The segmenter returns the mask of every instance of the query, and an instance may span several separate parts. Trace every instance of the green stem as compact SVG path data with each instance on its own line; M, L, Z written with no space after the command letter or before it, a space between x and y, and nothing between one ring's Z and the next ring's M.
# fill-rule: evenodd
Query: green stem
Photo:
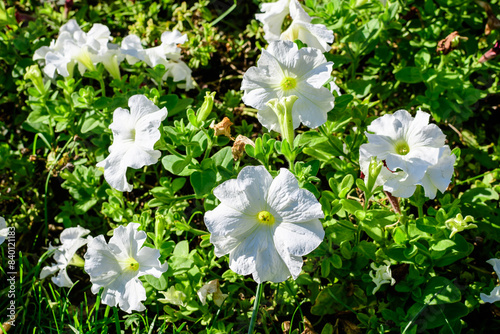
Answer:
M253 332L257 318L260 302L262 291L262 283L259 283L257 287L255 300L254 303L253 310L249 327L248 334L253 334Z

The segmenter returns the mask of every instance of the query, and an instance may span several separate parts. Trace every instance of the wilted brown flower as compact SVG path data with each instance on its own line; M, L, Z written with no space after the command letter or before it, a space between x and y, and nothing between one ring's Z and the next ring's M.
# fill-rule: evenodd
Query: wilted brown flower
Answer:
M224 117L224 119L220 122L216 124L213 120L209 127L215 131L215 136L224 135L232 139L231 135L231 131L230 126L234 124L230 121L228 117Z
M233 159L236 160L240 159L243 154L245 151L245 145L248 144L253 145L251 146L255 147L255 143L247 137L242 135L238 135L233 145L232 149Z
M476 3L480 6L486 11L487 15L487 22L485 28L485 35L489 35L490 34L492 30L499 29L500 27L500 21L493 12L492 8L491 8L490 4L487 3L483 1L476 1Z
M481 63L485 62L495 57L500 54L500 43L498 40L493 47L494 48L492 48L484 53L481 57L478 62Z
M467 37L463 37L459 35L457 31L455 31L450 34L444 39L439 41L437 47L436 51L439 53L447 54L455 48L457 47L461 39L465 40L469 39Z

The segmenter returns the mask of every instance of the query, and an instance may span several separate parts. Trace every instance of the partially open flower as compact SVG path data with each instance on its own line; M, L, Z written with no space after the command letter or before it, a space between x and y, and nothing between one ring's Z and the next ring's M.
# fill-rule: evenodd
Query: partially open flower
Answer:
M390 267L390 263L388 260L384 260L385 265L381 265L377 267L373 261L370 265L372 269L369 274L376 286L371 293L375 294L383 284L389 284L394 285L396 282L394 278L392 278L392 273Z
M53 247L50 243L49 248L49 252L54 252L53 257L56 263L51 266L45 266L42 270L40 274L41 279L58 272L57 276L52 276L52 282L60 287L72 287L73 283L67 273L67 265L74 265L83 267L83 261L76 253L78 249L87 244L87 238L82 238L91 232L90 231L79 226L72 228L68 228L63 231L60 236L61 245L57 247Z
M263 28L265 33L264 37L268 42L280 39L280 34L281 36L283 22L285 18L290 12L290 1L297 1L295 0L280 0L276 2L264 3L261 4L261 10L263 13L256 14L255 16L257 20L263 23Z
M214 195L222 202L214 209L205 213L205 223L211 235L210 240L215 246L215 255L222 256L229 253L230 268L237 273L243 275L252 274L254 280L259 283L264 281L281 282L291 276L296 279L300 273L303 263L302 256L312 252L322 242L325 232L319 219L324 217L321 205L310 191L299 188L298 181L291 172L283 168L274 180L264 166L247 166L242 169L237 178L226 181L214 189Z
M474 218L473 217L469 215L464 218L459 212L455 218L451 218L445 221L445 226L452 231L450 235L451 239L455 234L463 231L468 229L477 228L477 224L473 224L474 220Z
M219 280L215 279L205 284L197 293L203 306L204 305L206 304L206 299L208 294L212 294L214 303L219 307L221 306L224 301L227 297L227 294L223 294L220 288Z
M102 287L101 302L110 306L118 306L127 313L134 311L142 311L146 308L142 303L146 298L146 291L138 277L145 275L152 275L158 279L167 269L167 264L161 264L159 260L160 254L158 250L147 247L142 247L147 238L146 233L138 230L140 223L129 223L126 227L120 226L114 230L113 238L112 236L107 244L103 235L90 239L88 243L88 250L85 256L85 270L89 275L92 283L91 292L97 294Z
M122 108L117 108L114 112L113 117L113 121L109 127L113 132L114 142L109 148L110 155L104 160L98 163L96 167L103 167L105 180L114 188L120 191L131 191L134 187L126 181L126 172L128 167L137 169L149 165L155 164L161 156L160 151L154 149L154 145L160 138L160 134L159 127L167 115L167 108L160 109L144 95L133 95L129 100L130 111Z

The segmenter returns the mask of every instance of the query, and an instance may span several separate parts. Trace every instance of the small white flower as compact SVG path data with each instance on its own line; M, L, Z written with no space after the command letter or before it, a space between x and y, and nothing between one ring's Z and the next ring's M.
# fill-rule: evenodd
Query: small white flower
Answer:
M263 28L265 33L264 37L268 42L280 39L280 34L281 36L283 22L285 18L290 12L290 0L278 0L280 1L269 3L265 3L261 4L261 11L264 13L256 14L255 16L257 20L263 23Z
M330 44L334 41L334 36L333 31L327 29L325 25L321 24L311 24L312 19L305 11L297 0L292 0L290 3L290 15L293 21L287 29L287 30L282 33L279 39L292 41L299 40L307 45L307 46L316 48L323 52L328 52L331 48Z
M444 192L451 181L455 157L445 143L445 134L434 124L429 124L429 114L418 109L415 119L405 110L399 110L393 114L387 114L373 121L368 128L367 136L369 142L360 146L360 164L361 170L366 176L370 160L372 156L385 163L387 168L382 169L377 184L383 184L385 191L391 192L393 196L407 198L412 196L418 184L423 186L427 197L434 198L437 190Z
M478 226L472 223L474 223L474 219L472 216L468 215L464 218L461 213L458 213L455 218L451 218L445 221L445 226L452 231L450 235L451 239L455 234L463 231L469 229L477 228Z
M147 57L145 61L149 66L154 67L159 64L163 64L166 65L167 60L179 60L181 53L181 49L176 45L180 44L184 44L188 38L186 34L182 35L179 31L175 30L171 32L167 31L161 34L161 40L162 42L159 46L150 48L145 50Z
M145 231L138 231L139 223L131 223L126 226L120 226L114 230L113 238L112 236L107 244L103 235L90 239L88 243L88 250L85 256L85 270L89 275L92 283L91 292L97 294L102 287L101 301L105 304L111 306L118 306L127 313L134 311L142 311L146 308L142 303L146 298L146 291L138 277L145 275L152 275L158 278L167 270L167 264L161 265L159 260L160 254L158 250L147 247L142 247L147 237Z
M227 298L228 294L223 294L221 290L220 289L220 285L218 279L215 279L203 285L203 287L199 290L198 290L197 294L203 306L204 305L206 304L206 299L208 294L213 294L213 300L215 304L219 307L222 305L223 301Z
M72 287L73 283L67 273L67 265L83 265L75 260L76 251L87 243L87 238L82 238L90 233L90 231L79 226L72 228L68 228L61 232L60 237L61 245L57 247L53 247L50 243L49 248L49 252L54 251L53 257L56 263L51 266L45 266L40 273L40 278L43 279L50 275L54 274L58 272L57 276L52 276L52 282L60 287ZM78 259L81 261L81 258L76 257Z
M211 236L210 241L215 247L215 255L222 256L229 253L229 266L235 272L241 275L252 275L254 280L259 283L266 281L281 282L287 279L290 275L295 279L300 274L303 263L302 256L311 252L323 241L324 231L319 219L324 217L321 205L310 191L299 188L297 179L291 172L283 168L274 180L264 166L247 166L242 169L237 178L226 181L214 189L214 195L222 202L214 210L206 212L204 219Z
M376 286L373 290L373 295L380 289L381 285L390 283L392 287L396 282L394 278L392 278L392 273L390 267L390 263L388 260L384 260L385 265L381 265L378 267L372 262L370 266L373 270L370 271L369 274Z
M186 301L187 297L185 293L183 291L177 290L176 290L175 286L171 286L165 291L157 291L165 297L161 298L157 298L158 302L164 303L166 304L167 303L184 307L188 305Z
M2 244L6 239L8 235L9 229L6 224L6 222L4 218L2 217L0 217L0 244Z
M482 293L480 295L481 300L486 303L494 303L498 301L500 301L500 286L495 286L495 288L493 289L489 295ZM500 278L500 259L493 258L486 261L486 262L492 265L498 277Z
M160 109L151 101L143 95L135 95L130 98L128 102L130 109L117 108L114 112L113 117L113 121L109 127L112 131L114 140L112 145L109 148L110 155L104 160L98 163L96 167L103 167L105 180L114 188L120 191L131 191L134 187L127 183L126 175L126 171L128 167L136 169L149 165L155 164L161 156L160 151L154 149L154 145L160 138L160 134L159 127L167 115L167 108Z
M293 105L292 114L294 130L302 123L311 128L315 128L326 122L328 112L334 107L334 95L322 85L329 79L333 64L332 62L327 62L325 56L317 49L310 47L299 49L296 44L290 41L279 41L270 42L268 49L262 50L262 54L257 63L258 66L249 68L243 77L241 88L244 92L243 101L246 104L258 109L258 119L268 130L280 131L280 126L276 114L266 103L275 98L279 99L293 95L299 97Z

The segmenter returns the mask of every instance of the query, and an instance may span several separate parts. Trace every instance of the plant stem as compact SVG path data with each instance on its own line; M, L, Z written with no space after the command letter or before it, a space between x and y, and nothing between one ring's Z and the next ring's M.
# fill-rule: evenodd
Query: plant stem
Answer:
M258 310L259 308L262 290L262 283L259 283L257 287L253 310L249 327L248 334L253 334L253 330L257 319Z

